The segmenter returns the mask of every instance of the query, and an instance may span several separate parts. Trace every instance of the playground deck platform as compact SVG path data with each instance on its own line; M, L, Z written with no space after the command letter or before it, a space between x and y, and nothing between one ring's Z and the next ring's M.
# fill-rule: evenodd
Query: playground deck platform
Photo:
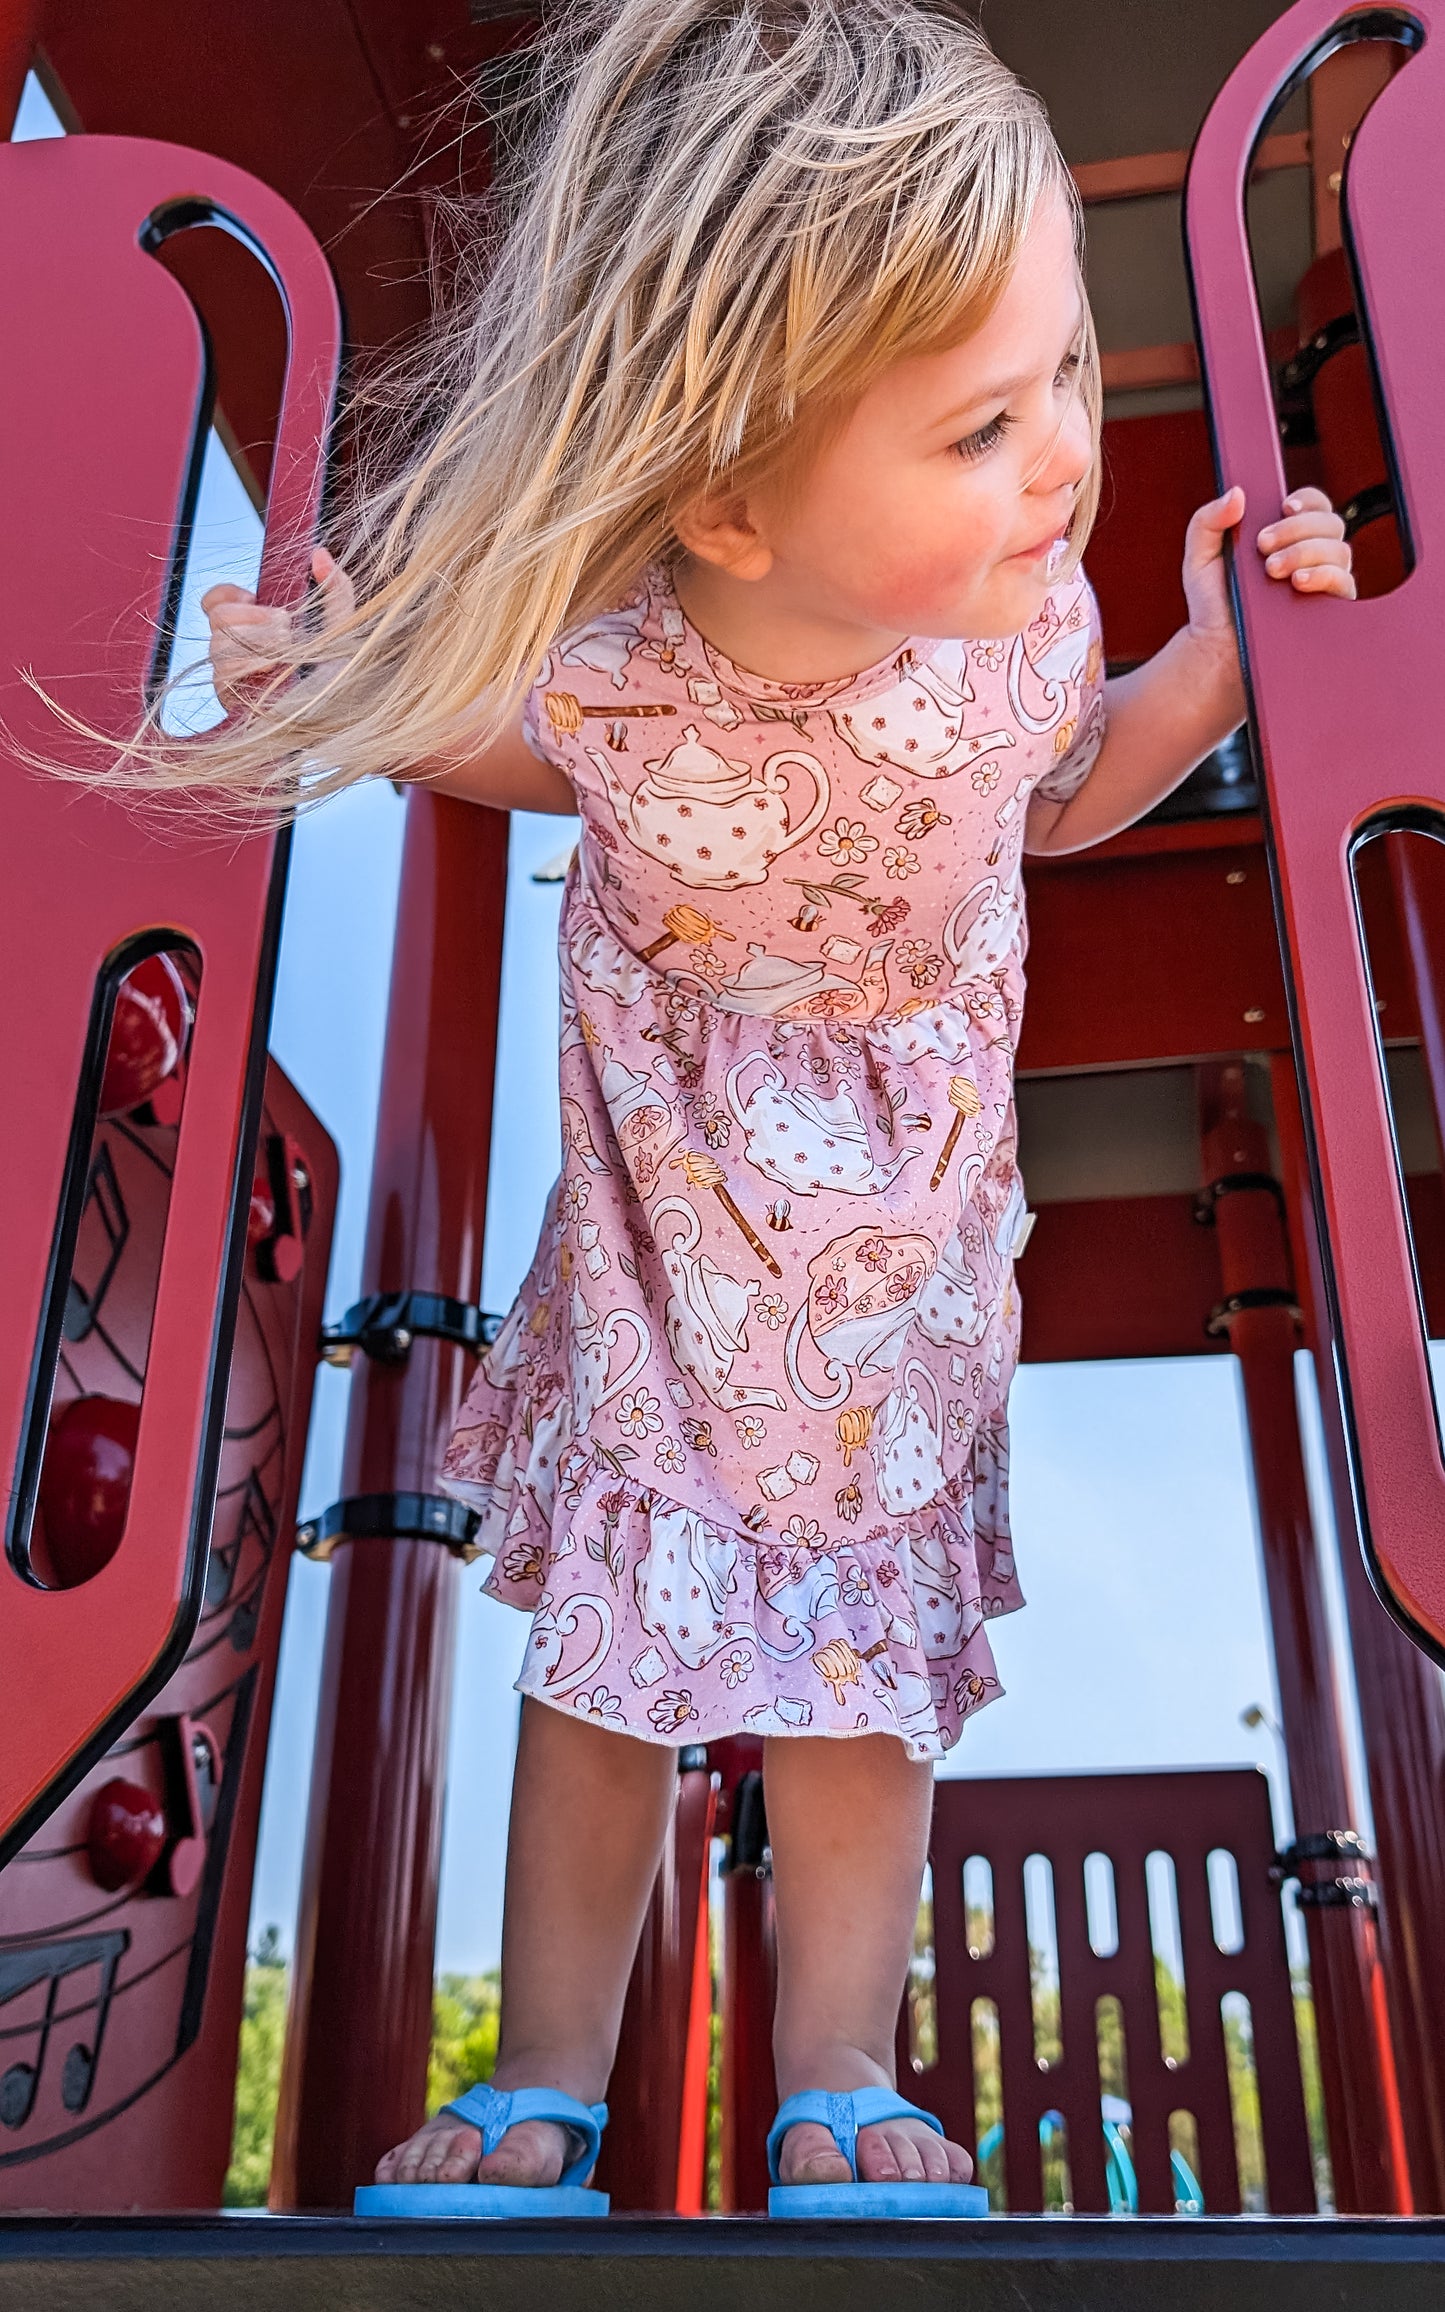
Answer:
M614 2312L683 2307L692 2312L1051 2312L1342 2312L1433 2312L1445 2299L1445 2219L1256 2218L995 2218L983 2223L771 2224L756 2218L622 2218L596 2223L369 2222L348 2217L186 2216L0 2218L0 2312L150 2312L161 2303L171 2312L376 2312L464 2312Z

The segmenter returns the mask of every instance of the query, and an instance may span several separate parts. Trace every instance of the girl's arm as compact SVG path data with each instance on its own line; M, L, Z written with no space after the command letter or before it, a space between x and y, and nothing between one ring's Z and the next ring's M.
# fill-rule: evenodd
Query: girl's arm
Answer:
M1098 843L1141 817L1173 790L1245 717L1245 700L1223 560L1225 536L1244 516L1244 493L1236 488L1196 512L1187 531L1183 574L1190 621L1149 661L1105 685L1107 731L1095 765L1075 796L1059 803L1037 795L1029 806L1024 847L1032 853L1065 853ZM1304 488L1285 500L1282 519L1261 532L1257 542L1270 576L1303 592L1353 598L1355 590L1343 524L1321 491Z
M495 808L561 815L576 815L578 807L574 790L561 770L535 755L522 733L522 718L520 710L494 743L472 759L441 772L419 772L414 783L422 783L439 792Z
M573 816L578 808L571 784L560 770L537 756L524 738L521 709L493 743L473 758L441 771L418 769L407 783L425 783L440 792L500 809ZM209 658L218 699L228 712L244 705L249 688L265 677L275 663L267 653L288 644L293 626L289 612L259 603L250 590L224 582L209 589L200 602L210 627ZM327 617L348 616L355 600L350 581L326 548L315 549L310 566L323 600L323 632Z

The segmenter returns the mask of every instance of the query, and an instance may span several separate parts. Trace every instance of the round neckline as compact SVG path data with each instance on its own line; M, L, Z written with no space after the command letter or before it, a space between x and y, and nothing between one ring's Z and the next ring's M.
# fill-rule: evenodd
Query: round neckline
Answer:
M673 610L689 642L694 645L721 688L742 699L791 709L836 704L840 699L867 697L904 679L915 668L927 665L942 644L942 639L910 638L860 671L824 681L793 683L771 678L739 665L708 640L683 609L669 566L659 559L650 566L644 578L650 596Z

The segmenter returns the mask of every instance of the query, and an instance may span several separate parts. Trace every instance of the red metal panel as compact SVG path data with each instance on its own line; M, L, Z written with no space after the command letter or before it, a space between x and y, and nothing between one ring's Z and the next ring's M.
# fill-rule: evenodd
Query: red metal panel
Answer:
M1445 0L1417 0L1408 15L1427 33L1421 53L1393 78L1361 125L1350 150L1344 199L1366 317L1417 566L1394 594L1354 604L1304 601L1269 580L1253 550L1240 551L1234 564L1260 756L1269 792L1274 850L1314 1168L1324 1219L1329 1295L1366 1552L1376 1582L1419 1641L1445 1654L1445 1476L1378 1047L1372 991L1361 953L1351 869L1351 846L1363 827L1421 813L1438 825L1445 811L1445 773L1438 746L1439 598L1431 561L1445 535L1445 443L1438 411L1439 346L1445 341L1445 244L1437 192L1440 123L1445 114ZM1229 80L1199 135L1186 200L1189 251L1220 475L1246 489L1251 524L1279 504L1284 476L1241 197L1250 155L1278 92L1348 23L1380 25L1380 12L1343 18L1335 0L1301 0L1257 44Z
M1035 1228L1018 1274L1023 1307L1023 1356L1030 1362L1226 1353L1228 1342L1205 1332L1206 1318L1222 1296L1216 1235L1196 1220L1196 1198L1189 1194L1054 1202L1038 1207Z
M215 1529L202 1614L184 1662L149 1706L0 1875L0 2208L81 2211L218 2207L229 2160L252 1873L271 1711L338 1176L333 1143L275 1064L268 1073L263 1130L297 1153L307 1175L303 1264L284 1281L268 1274L260 1243L248 1255L228 1390ZM102 1127L104 1196L120 1234L118 1259L84 1278L92 1293L83 1337L65 1344L63 1393L133 1394L135 1342L146 1330L178 1132L142 1113ZM147 1875L97 1877L90 1858L98 1793L118 1780L150 1795L169 1843ZM215 1772L197 1791L199 1821L187 1826L176 1772L188 1728L213 1745ZM173 1841L193 1838L180 1870L167 1861Z
M1060 2111L1067 2124L1073 2203L1079 2213L1107 2212L1095 2001L1112 1994L1123 2007L1133 2148L1141 2212L1173 2213L1175 2198L1168 2158L1170 2113L1188 2109L1197 2123L1206 2209L1237 2213L1240 2203L1220 2001L1230 1991L1249 1999L1270 2212L1314 2212L1315 2200L1279 1897L1267 1878L1274 1852L1268 1788L1262 1773L1245 1768L1157 1773L943 1780L936 1787L931 1841L938 2046L937 2068L923 2074L919 2092L957 2141L976 2143L971 2011L974 1999L994 2000L999 2018L1008 2207L1015 2214L1042 2206L1039 2120ZM1162 2053L1146 1884L1146 1858L1157 1849L1174 1858L1190 2050L1186 2061L1169 2064ZM1023 1869L1030 1856L1047 1856L1053 1872L1062 2056L1044 2068L1036 2061ZM1217 1847L1236 1857L1244 1944L1233 1955L1220 1952L1212 1928L1205 1858ZM1083 1863L1095 1851L1113 1861L1118 1950L1102 1957L1090 1946ZM986 1955L971 1957L963 1894L964 1861L975 1853L988 1859L993 1877L993 1943Z
M1029 925L1028 998L1019 1051L1019 1068L1030 1073L1098 1065L1119 1066L1282 1045L1287 1041L1286 1011L1263 852L1243 829L1182 827L1143 833L1178 837L1169 847L1110 846L1106 854L1028 861Z
M0 1688L27 1694L0 1754L0 1826L22 1840L184 1652L199 1606L258 1102L263 1028L280 893L276 840L188 841L103 797L50 783L0 756L0 967L14 995L6 1021L7 1200L27 1225L0 1233L0 1291L10 1348L0 1369L0 1464L13 1516L25 1517L35 1472L14 1476L44 1419L52 1375L37 1345L52 1294L54 1244L79 1090L98 1064L92 1006L99 975L130 943L189 944L200 959L201 987L142 1409L127 1539L111 1563L85 1585L58 1593L30 1586L10 1561L1 1569ZM0 486L8 527L0 578L0 723L29 747L54 754L70 742L13 671L32 667L78 714L119 733L137 716L204 410L203 342L188 299L139 244L145 222L175 201L215 204L268 253L288 301L292 350L271 497L263 591L284 600L301 589L338 353L338 310L325 260L299 220L261 184L190 150L106 140L69 139L0 147L0 303L7 325L6 423L0 434Z

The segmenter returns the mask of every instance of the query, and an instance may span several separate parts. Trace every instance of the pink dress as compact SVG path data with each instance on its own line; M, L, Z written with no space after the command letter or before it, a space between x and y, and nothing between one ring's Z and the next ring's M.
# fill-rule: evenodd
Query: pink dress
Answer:
M1011 1075L1023 996L1022 838L1028 796L1068 797L1085 779L1103 738L1102 651L1093 596L1082 576L1056 587L1033 626L1012 641L920 641L848 680L801 686L760 679L724 659L686 621L664 570L652 568L624 603L559 640L527 702L527 736L575 785L583 828L560 919L563 1160L530 1273L497 1341L478 1368L444 1459L443 1485L478 1510L490 1592L533 1614L521 1691L618 1731L678 1745L734 1734L898 1734L919 1758L947 1751L968 1715L1000 1692L986 1621L1022 1604L1008 1529L1006 1400L1019 1342L1012 1264L1027 1222L1017 1164Z

